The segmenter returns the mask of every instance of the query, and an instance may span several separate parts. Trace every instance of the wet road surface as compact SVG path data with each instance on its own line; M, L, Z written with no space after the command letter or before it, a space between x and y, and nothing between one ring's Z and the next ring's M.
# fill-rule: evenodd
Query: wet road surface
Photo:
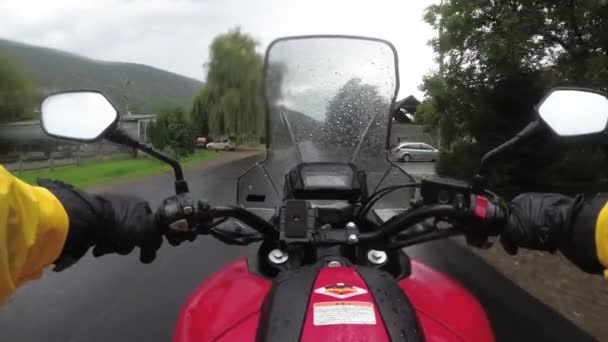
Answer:
M435 162L397 162L395 163L403 169L403 170L407 172L413 176L426 176L435 174Z
M93 257L88 255L70 269L57 273L47 270L43 278L23 287L0 308L0 341L167 341L171 339L179 311L191 292L207 277L235 259L246 254L246 249L241 247L228 247L208 237L200 237L196 242L183 244L177 248L164 244L154 264L140 265L137 255ZM566 320L528 295L456 243L449 241L440 241L408 248L409 254L451 275L474 293L487 311L498 341L589 341L593 339ZM234 203L236 179L240 173L252 164L250 158L226 165L200 170L196 168L186 171L192 193L217 204ZM147 198L154 207L173 192L171 175L162 175L119 185L106 191L135 194Z

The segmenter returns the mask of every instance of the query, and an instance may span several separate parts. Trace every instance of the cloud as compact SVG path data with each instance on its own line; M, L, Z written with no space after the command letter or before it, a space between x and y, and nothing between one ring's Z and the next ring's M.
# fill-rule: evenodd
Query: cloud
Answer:
M430 27L422 21L423 10L434 1L429 0L419 1L380 0L373 1L315 0L302 1L266 0L262 1L234 0L215 1L209 0L104 0L90 1L68 0L38 1L32 0L16 0L0 2L0 37L18 41L60 49L97 59L133 62L146 64L203 80L204 72L202 67L208 56L208 46L216 35L237 26L256 37L262 50L275 38L288 35L328 33L373 36L390 40L397 48L400 56L401 96L412 94L421 95L417 88L425 74L434 66L433 53L426 43L434 34Z

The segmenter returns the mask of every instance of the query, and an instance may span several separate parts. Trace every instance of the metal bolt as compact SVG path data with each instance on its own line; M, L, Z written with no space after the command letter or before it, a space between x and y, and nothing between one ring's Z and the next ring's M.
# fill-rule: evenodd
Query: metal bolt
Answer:
M384 251L374 250L373 249L368 252L367 256L369 261L373 264L379 265L385 263L387 260L387 255Z
M278 249L274 249L269 253L268 257L271 262L275 264L281 264L287 261L288 259L288 254L285 253Z
M343 265L338 261L330 261L329 263L328 261L327 267L332 267L330 268L336 267L340 267Z
M346 228L350 230L358 228L357 227L357 225L353 222L349 222L346 224Z
M348 243L353 244L358 242L358 238L356 234L352 234L348 235L347 239Z

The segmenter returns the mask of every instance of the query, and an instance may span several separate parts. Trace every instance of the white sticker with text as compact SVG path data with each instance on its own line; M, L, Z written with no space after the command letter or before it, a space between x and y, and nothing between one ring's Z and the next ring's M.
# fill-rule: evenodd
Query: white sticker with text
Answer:
M347 301L343 302L324 302L314 303L313 311L314 315L314 326L347 324L358 325L375 325L376 321L374 309L374 305L369 302Z

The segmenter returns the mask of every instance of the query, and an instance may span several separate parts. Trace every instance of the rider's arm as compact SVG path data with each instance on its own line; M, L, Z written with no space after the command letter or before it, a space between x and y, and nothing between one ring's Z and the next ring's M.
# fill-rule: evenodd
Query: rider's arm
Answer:
M608 250L608 196L601 195L588 199L578 196L574 198L557 194L527 193L517 197L509 204L509 219L501 238L503 245L508 253L515 254L518 247L541 250L553 251L558 250L581 269L589 273L602 274L608 276Z
M602 273L607 277L608 261L608 208L607 197L603 194L596 197L583 201L573 214L571 238L560 247L560 251L576 264L582 269L590 273Z
M56 197L48 189L29 185L12 176L7 170L0 166L0 304L4 301L16 288L26 281L40 276L43 268L54 262L60 254L66 239L69 225L67 213Z
M17 288L26 281L40 276L43 268L51 264L55 265L54 270L60 271L75 263L92 247L94 257L109 253L129 254L137 246L140 250L140 260L145 263L153 261L162 242L162 230L156 223L147 202L134 196L108 194L98 195L85 192L59 181L39 180L39 186L31 186L14 177L6 170L0 166L0 304Z

